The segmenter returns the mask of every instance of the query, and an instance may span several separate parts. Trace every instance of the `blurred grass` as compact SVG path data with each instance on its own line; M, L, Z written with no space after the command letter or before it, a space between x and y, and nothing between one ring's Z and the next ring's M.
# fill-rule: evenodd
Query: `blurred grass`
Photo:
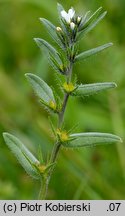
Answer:
M33 93L24 76L25 72L31 72L39 75L58 90L58 85L56 77L53 70L49 66L45 55L41 54L33 41L33 37L41 37L50 39L44 28L40 23L38 17L44 17L52 21L57 25L58 23L56 7L56 1L48 0L49 1L37 0L0 0L0 97L0 135L3 131L7 131L16 135L31 149L31 151L37 154L38 145L41 145L45 155L47 156L52 147L53 139L48 120L47 114L39 105ZM121 136L124 141L125 119L125 102L124 98L125 92L125 75L124 71L125 65L125 30L125 0L120 0L110 1L106 0L100 3L94 0L90 1L63 0L61 2L67 10L72 5L82 15L88 10L96 10L99 6L103 6L108 12L106 18L90 33L81 41L80 48L82 50L88 49L107 42L112 41L114 46L100 55L95 56L88 60L76 65L73 72L77 74L79 83L87 83L109 81L113 81L118 84L118 88L98 95L86 98L84 101L80 99L70 99L65 118L66 128L70 128L74 125L78 125L76 129L78 132L83 131L90 131L111 132ZM121 144L82 149L74 151L62 149L57 167L53 175L50 185L48 199L125 199L125 149L124 142ZM38 193L39 185L34 183L27 175L23 169L17 162L5 144L1 134L0 139L0 199L35 199Z

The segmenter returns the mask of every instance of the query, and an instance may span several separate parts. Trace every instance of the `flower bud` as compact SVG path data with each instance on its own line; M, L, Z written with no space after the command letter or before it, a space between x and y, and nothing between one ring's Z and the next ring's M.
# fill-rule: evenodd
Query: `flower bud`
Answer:
M59 27L58 27L55 29L59 32L62 32L62 29Z
M75 27L75 23L71 22L70 25L70 26L73 31Z
M77 23L79 24L80 23L82 18L79 16L77 18Z

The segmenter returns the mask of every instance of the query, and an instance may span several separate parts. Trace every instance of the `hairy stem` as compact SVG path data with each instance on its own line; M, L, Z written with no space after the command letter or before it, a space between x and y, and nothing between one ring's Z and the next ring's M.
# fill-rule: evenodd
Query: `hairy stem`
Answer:
M69 69L67 79L67 83L70 83L71 82L72 74L73 63L70 61Z
M64 97L64 99L62 109L60 113L59 114L59 119L58 126L60 129L63 123L64 117L64 115L66 107L68 101L69 95L67 92Z
M41 185L38 198L40 200L44 200L46 198L48 187L48 180L46 179L42 179L41 181Z
M56 161L56 160L59 150L61 146L60 142L56 142L53 149L50 160L52 164L53 163Z
M43 181L42 182L42 183L39 195L39 199L45 199L47 194L48 188L48 186L52 173L54 169L54 167L53 167L49 170L47 178ZM58 128L61 128L64 120L64 116L67 104L69 97L69 93L65 93L64 96L62 107L62 108L59 114L58 115ZM61 149L61 144L58 139L58 141L54 144L54 145L51 155L50 160L50 164L53 163L55 163L57 159L57 157L59 153L60 147ZM70 62L68 70L67 81L67 83L71 82L72 74L72 68L73 64L74 63Z

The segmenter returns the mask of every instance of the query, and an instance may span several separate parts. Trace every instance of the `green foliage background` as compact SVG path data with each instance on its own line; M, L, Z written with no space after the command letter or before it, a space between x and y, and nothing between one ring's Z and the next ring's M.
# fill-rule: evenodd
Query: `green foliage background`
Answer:
M46 30L41 24L37 18L44 17L59 26L55 0L0 0L0 99L0 195L0 199L36 199L39 188L38 184L28 177L24 170L18 163L3 141L2 132L7 131L19 137L27 146L32 152L37 153L40 144L46 157L48 153L52 148L53 138L48 119L48 115L39 104L24 76L25 73L30 72L34 73L40 76L47 82L58 90L58 81L52 69L48 66L48 62L44 53L41 54L33 40L34 37L42 37L51 41ZM77 129L73 132L97 131L100 132L110 132L119 135L124 141L125 119L125 92L124 88L125 84L125 22L125 0L106 0L102 1L92 0L68 0L58 1L67 9L72 5L78 13L83 14L88 10L94 11L101 5L107 10L108 14L104 20L90 33L81 41L80 49L84 50L98 46L108 42L113 42L114 46L100 54L76 65L73 72L77 74L79 83L88 83L109 81L113 81L118 84L118 88L104 92L100 94L82 100L77 98L70 100L66 111L65 122L66 128L70 128L75 125ZM125 199L125 147L124 142L122 144L110 145L91 148L85 148L78 150L67 150L63 149L59 157L57 166L50 183L48 199Z

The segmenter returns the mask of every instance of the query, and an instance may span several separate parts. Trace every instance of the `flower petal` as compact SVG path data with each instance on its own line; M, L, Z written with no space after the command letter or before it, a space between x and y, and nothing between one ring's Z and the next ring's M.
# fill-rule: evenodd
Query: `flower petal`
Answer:
M72 18L73 18L75 14L75 10L72 8L68 10L68 14L72 20Z
M61 15L65 20L67 23L70 23L70 16L64 9L62 12L61 10Z
M68 10L68 13L64 10L61 11L61 16L64 18L67 23L70 23L72 18L73 18L75 14L75 10L72 8Z
M68 15L66 11L64 10L62 11L61 12L61 16L66 19L66 18Z
M71 22L71 18L69 14L68 13L66 18L67 19L65 19L67 23L70 23Z

